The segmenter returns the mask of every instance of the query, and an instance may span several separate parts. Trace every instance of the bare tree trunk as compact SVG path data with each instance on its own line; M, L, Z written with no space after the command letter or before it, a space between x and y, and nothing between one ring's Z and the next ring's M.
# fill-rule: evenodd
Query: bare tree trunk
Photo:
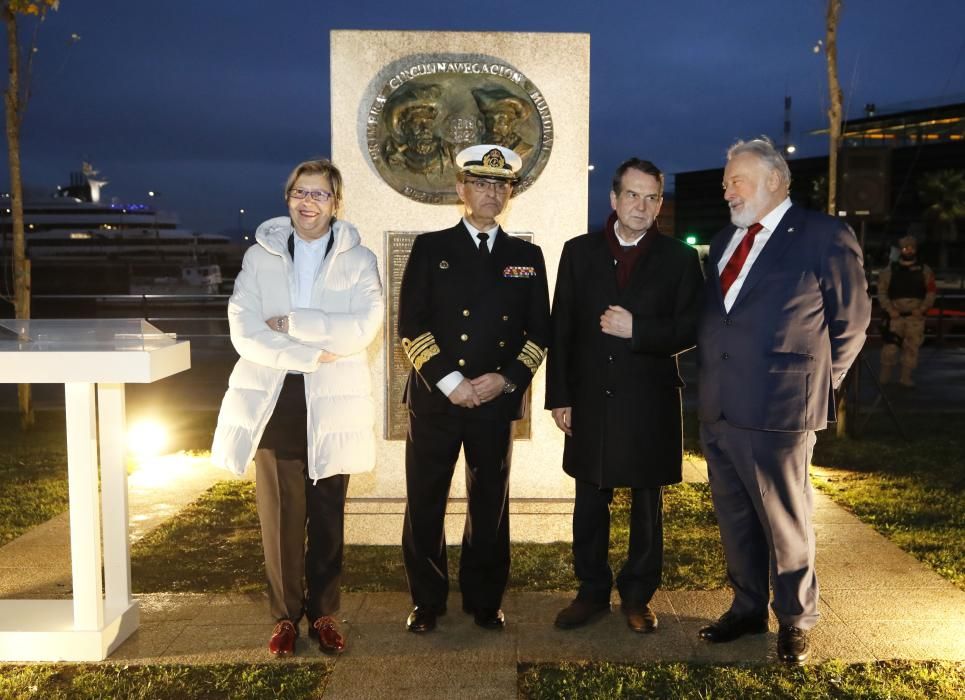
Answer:
M828 188L828 213L833 216L836 214L836 198L838 157L841 140L843 98L838 76L836 53L836 38L842 0L828 0L826 19L826 52L829 93L829 155Z
M832 216L836 216L837 206L836 198L837 184L838 158L841 139L843 98L838 76L836 54L836 38L842 0L828 0L826 16L826 41L825 46L829 91L829 107L828 111L829 127L828 192L827 213ZM847 380L838 393L836 434L841 437L849 431L849 421L847 395L850 382Z
M13 240L13 259L14 307L16 319L30 319L30 265L26 255L23 210L23 194L20 157L20 128L22 113L20 78L20 62L16 16L6 4L3 12L8 44L8 83L5 95L6 133L8 147L11 188L11 221ZM17 386L21 429L28 429L33 426L35 417L32 406L30 384L22 384Z

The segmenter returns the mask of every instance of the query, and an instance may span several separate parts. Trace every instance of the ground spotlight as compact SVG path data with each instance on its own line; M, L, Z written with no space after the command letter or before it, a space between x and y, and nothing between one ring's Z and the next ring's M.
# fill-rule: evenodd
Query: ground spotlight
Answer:
M128 430L128 450L138 457L143 458L159 455L166 448L168 441L168 436L166 428L155 420L143 420L135 423Z

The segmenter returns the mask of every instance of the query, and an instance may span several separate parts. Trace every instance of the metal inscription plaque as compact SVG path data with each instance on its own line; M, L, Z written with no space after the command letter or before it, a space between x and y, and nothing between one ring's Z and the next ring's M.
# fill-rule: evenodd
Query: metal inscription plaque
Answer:
M385 235L385 266L387 297L386 301L385 354L386 361L385 382L385 420L384 431L386 440L402 440L406 438L408 423L407 409L403 400L405 386L411 365L403 352L397 336L399 293L402 278L414 240L421 232L387 231ZM531 439L531 389L530 385L523 397L523 418L513 423L513 439ZM531 242L534 236L530 233L514 233L512 234Z
M519 70L498 58L479 56L422 55L406 58L391 65L380 78L380 87L366 114L366 137L368 154L383 180L397 191L416 201L435 204L458 203L455 187L455 157L463 148L480 143L492 143L510 148L521 156L523 163L514 195L524 191L535 182L549 158L554 136L549 106L539 89Z

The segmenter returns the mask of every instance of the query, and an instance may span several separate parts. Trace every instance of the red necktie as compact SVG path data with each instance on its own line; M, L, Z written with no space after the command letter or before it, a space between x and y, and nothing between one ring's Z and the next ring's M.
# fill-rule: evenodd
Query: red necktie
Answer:
M763 226L759 223L754 223L747 230L745 235L720 274L720 278L722 291L722 295L726 297L728 290L739 275L741 270L752 247L756 234L762 230Z

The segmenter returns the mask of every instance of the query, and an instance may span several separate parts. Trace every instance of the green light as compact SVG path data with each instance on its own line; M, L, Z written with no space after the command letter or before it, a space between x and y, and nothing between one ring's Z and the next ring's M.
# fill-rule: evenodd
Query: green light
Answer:
M694 235L689 235L685 237L685 242L689 245L693 246L693 245L697 244L698 238Z

